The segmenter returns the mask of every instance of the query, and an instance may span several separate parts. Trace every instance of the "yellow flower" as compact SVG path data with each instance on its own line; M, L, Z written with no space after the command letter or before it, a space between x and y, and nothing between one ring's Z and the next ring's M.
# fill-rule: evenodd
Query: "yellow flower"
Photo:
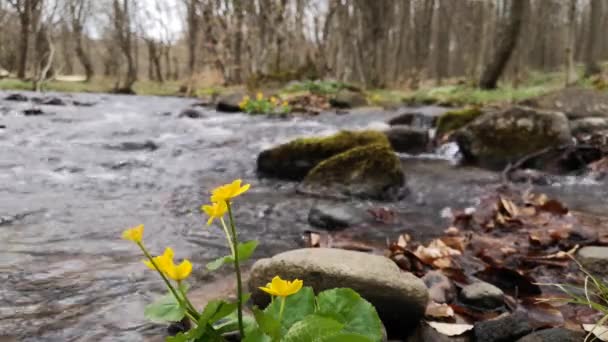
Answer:
M275 276L270 283L265 286L267 287L258 287L263 291L274 296L285 297L292 295L300 291L303 285L303 281L296 279L293 281L282 280L279 276Z
M242 109L246 107L250 100L250 97L248 96L244 96L240 103L239 102L239 107Z
M176 281L181 281L187 278L191 274L192 268L192 264L188 259L184 259L179 265L175 265L172 260L166 271L166 275L170 278Z
M227 211L227 205L225 201L218 201L220 202L215 202L210 205L205 205L200 208L209 216L208 222L207 220L207 225L211 225L214 219L218 219L223 217L223 216Z
M256 95L256 99L259 101L263 99L264 96L262 92L258 92Z
M167 247L162 255L157 256L153 257L154 263L158 266L160 271L166 274L168 269L173 263L174 252L171 247ZM156 269L150 260L143 260L144 264L152 270L156 270Z
M287 101L283 101L282 106L285 107L289 106L288 102Z
M250 187L250 184L246 184L241 187L242 179L236 179L232 183L223 185L216 188L212 191L211 201L214 203L225 202L231 201L229 200L240 195L247 191Z
M144 229L144 225L142 224L135 227L128 229L124 230L122 234L122 238L126 240L132 241L137 243L141 243L142 241Z
M273 96L273 97L270 98L270 102L274 105L277 105L278 101L278 99L277 98Z

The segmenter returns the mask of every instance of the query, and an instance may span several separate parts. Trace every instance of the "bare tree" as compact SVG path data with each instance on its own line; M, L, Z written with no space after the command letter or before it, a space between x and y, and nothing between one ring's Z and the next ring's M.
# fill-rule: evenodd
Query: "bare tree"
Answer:
M598 54L600 45L598 41L602 31L602 24L603 4L604 0L591 0L589 27L589 38L588 38L585 50L585 76L587 77L601 73L601 68L598 62Z
M480 88L485 89L496 89L498 80L503 73L516 46L520 33L527 0L510 0L510 4L508 17L508 21L503 29L497 38L497 44L493 56L486 66L481 76L479 84Z
M20 24L19 53L19 63L17 76L23 79L25 76L27 67L29 44L33 25L35 25L35 18L40 16L38 14L41 10L43 2L42 0L7 0L10 5L14 8L18 15Z
M91 80L94 75L94 68L90 57L84 46L84 28L91 13L92 5L91 0L66 0L67 10L70 21L75 44L75 51L79 61L84 69L86 80L87 82Z
M133 56L132 35L133 37L130 17L133 13L130 13L130 4L133 0L113 0L112 4L113 12L114 36L127 62L127 70L126 77L123 84L116 87L116 91L122 93L133 93L132 87L137 79L137 75L136 62Z
M565 75L565 85L567 86L571 84L577 80L577 75L575 67L575 56L576 22L576 18L577 0L570 0L569 2L567 18L568 18L568 24L566 41L567 43L566 52Z

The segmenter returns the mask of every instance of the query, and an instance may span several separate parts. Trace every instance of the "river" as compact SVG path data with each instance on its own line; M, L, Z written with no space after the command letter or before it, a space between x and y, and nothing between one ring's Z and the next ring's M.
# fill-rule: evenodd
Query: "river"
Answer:
M174 247L177 258L190 258L194 265L193 288L211 282L218 290L228 283L204 270L205 263L228 252L218 227L207 228L199 207L207 201L211 188L239 177L252 185L251 190L236 202L235 213L243 239L259 239L262 244L255 257L260 258L302 245L301 236L308 228L307 213L317 199L296 194L294 182L258 178L255 171L256 156L264 149L297 137L330 134L342 129L385 128L385 121L399 113L394 111L360 110L344 115L327 113L314 117L273 118L240 114L225 114L201 108L206 117L198 119L179 118L177 114L197 101L183 98L84 94L64 95L60 98L96 103L90 107L62 106L40 106L48 115L24 116L20 111L33 105L26 102L0 102L0 137L0 341L123 341L158 340L166 327L146 322L143 317L144 305L163 292L163 287L156 275L140 263L141 256L136 247L120 238L121 230L141 223L145 224L145 244L157 254L166 246ZM448 224L441 214L446 207L463 208L475 204L480 196L499 185L499 175L490 171L456 166L450 156L437 154L418 157L402 156L410 194L398 203L387 203L353 200L352 205L366 207L385 206L397 212L396 224L373 227L357 232L358 237L379 245L403 232L411 234L415 239L426 240L440 233ZM605 184L576 178L565 178L559 184L542 189L558 196L577 209L603 214L607 210ZM419 110L437 112L442 108L428 107ZM1 99L10 93L0 92Z

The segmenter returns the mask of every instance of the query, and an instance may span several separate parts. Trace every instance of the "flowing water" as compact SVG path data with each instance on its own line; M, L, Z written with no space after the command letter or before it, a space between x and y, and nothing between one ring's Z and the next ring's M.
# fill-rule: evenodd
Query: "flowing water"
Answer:
M256 156L261 150L297 137L330 134L342 129L385 128L384 122L398 112L361 110L345 115L328 113L315 117L273 118L240 114L224 114L201 108L206 117L199 119L179 118L177 114L195 102L190 99L73 94L72 100L96 102L93 107L41 106L48 115L24 116L20 112L32 104L0 101L0 131L0 340L47 341L125 341L158 340L166 328L143 320L144 305L163 292L162 282L140 263L141 255L136 247L120 238L122 229L142 223L146 225L145 244L157 254L168 245L175 249L177 258L190 258L195 266L193 285L212 282L216 291L230 291L229 283L206 273L203 264L228 252L219 228L206 228L198 207L208 200L209 189L239 177L252 184L251 190L236 202L235 212L243 239L258 238L261 242L256 258L302 246L301 235L310 227L307 222L308 210L318 199L296 194L295 183L258 178L255 171ZM447 207L463 208L475 204L479 196L499 185L499 175L479 169L458 167L448 158L437 155L414 157L402 156L410 194L398 203L378 203L356 200L352 205L363 207L387 206L398 214L397 224L372 227L357 233L371 243L381 244L403 232L410 233L415 239L426 240L440 233L448 224L440 213ZM600 213L606 212L606 185L564 179L564 184L544 189L565 198L578 208ZM441 113L441 108L428 107L420 110ZM0 99L8 94L0 92Z

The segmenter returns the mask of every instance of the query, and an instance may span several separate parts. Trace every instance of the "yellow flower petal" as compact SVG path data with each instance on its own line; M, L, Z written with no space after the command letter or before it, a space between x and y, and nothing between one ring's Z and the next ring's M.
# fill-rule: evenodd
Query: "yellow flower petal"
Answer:
M206 205L202 206L202 210L209 216L209 218L207 222L207 225L211 225L214 219L218 218L218 219L223 217L227 211L227 205L225 201L218 201L220 202L215 202L210 205Z
M274 296L285 297L292 295L300 291L303 285L303 280L296 279L293 281L282 280L279 276L275 276L270 283L265 286L267 287L259 287L259 289Z
M247 191L250 187L250 184L246 184L241 187L242 179L236 179L232 183L223 185L216 188L212 191L211 201L215 203L216 202L227 202L231 200L231 199L240 195Z
M264 96L262 92L258 92L256 96L256 98L258 101L263 99Z
M138 243L142 243L144 229L144 225L143 224L123 231L122 236L123 239L131 241Z
M192 268L192 263L187 259L185 259L177 266L172 263L171 264L167 271L167 276L172 279L177 281L181 281L187 278L191 274Z
M173 264L174 251L169 247L167 247L162 255L157 256L153 258L154 262L159 268L161 272L166 273L170 265ZM153 270L157 270L156 269L150 260L143 260L144 264L149 268Z

